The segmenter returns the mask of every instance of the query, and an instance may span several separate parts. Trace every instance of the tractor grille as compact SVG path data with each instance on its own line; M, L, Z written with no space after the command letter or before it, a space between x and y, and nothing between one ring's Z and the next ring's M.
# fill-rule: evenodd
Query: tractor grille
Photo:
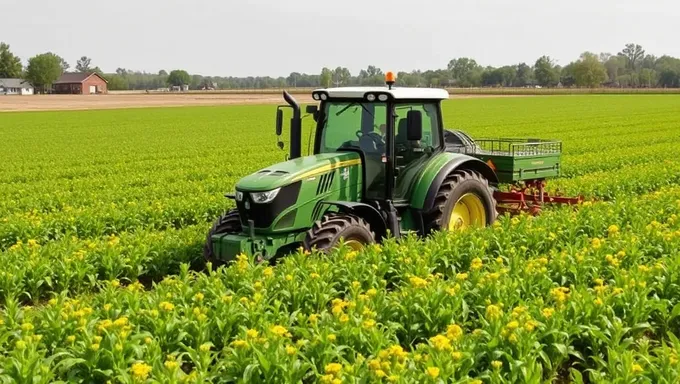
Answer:
M334 180L334 178L335 172L332 172L325 174L320 177L316 192L317 195L327 192L331 187Z
M253 220L255 228L266 228L270 227L275 219L287 208L295 204L298 198L301 185L301 181L282 187L275 199L271 202L266 204L257 204L253 202L249 192L243 191L244 196L242 201L236 203L243 228L247 230L249 220Z

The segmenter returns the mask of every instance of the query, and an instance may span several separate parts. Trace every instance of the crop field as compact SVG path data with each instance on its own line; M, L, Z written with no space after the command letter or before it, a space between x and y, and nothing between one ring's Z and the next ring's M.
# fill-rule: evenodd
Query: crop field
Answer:
M543 383L679 383L680 371L680 95L583 95L542 97L458 99L444 103L445 126L465 130L474 137L538 137L564 140L563 178L549 182L550 189L588 198L581 207L546 210L539 217L501 217L493 227L436 235L424 241L411 237L372 246L359 253L342 248L329 256L297 252L272 267L243 258L216 271L202 262L202 247L211 222L231 204L225 197L239 178L285 157L275 146L273 105L239 105L203 107L0 113L0 382L26 383L81 382L91 383L276 382L364 383L372 382ZM305 132L310 133L311 118L305 118Z

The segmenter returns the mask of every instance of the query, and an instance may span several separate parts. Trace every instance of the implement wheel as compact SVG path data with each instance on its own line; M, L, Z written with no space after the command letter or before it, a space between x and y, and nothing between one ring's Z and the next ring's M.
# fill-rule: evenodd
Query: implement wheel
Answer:
M215 258L211 236L230 233L237 233L241 232L242 228L239 215L237 209L233 209L226 212L218 218L210 230L207 236L203 251L205 260L212 263L216 267L224 263Z
M304 248L308 250L316 249L326 253L339 245L341 238L346 245L354 250L361 250L365 245L375 243L375 236L367 222L356 215L331 213L325 215L319 220L315 222L311 229L307 231L306 237L304 241Z
M428 223L426 223L428 233L438 230L458 230L470 227L482 227L492 224L497 217L496 202L493 196L493 192L486 179L477 172L460 170L452 172L444 181L438 190L432 210L429 212Z

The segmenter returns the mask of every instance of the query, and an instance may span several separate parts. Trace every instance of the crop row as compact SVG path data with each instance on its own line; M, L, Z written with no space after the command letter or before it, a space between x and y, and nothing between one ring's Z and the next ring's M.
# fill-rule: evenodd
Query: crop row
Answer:
M541 217L504 218L492 228L439 235L424 242L410 237L400 242L390 241L358 253L342 249L328 256L301 253L287 258L275 267L254 264L242 257L233 265L206 274L189 272L186 265L176 277L168 277L147 292L138 282L123 286L113 279L97 294L75 300L57 294L42 308L22 307L14 300L9 300L1 318L0 341L2 373L6 379L77 380L136 382L151 378L168 383L181 380L210 381L282 382L315 379L325 382L423 382L441 379L465 382L523 382L584 377L593 382L675 382L679 379L678 348L680 281L680 187L673 187L635 198L547 212Z

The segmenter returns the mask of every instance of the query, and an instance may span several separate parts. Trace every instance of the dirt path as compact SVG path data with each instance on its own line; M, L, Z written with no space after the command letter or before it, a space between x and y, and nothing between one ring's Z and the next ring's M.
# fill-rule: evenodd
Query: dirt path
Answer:
M23 96L0 96L0 112L13 111L79 110L131 108L158 107L199 106L224 105L263 104L274 104L283 103L282 95L276 94L190 94L118 94L96 95L45 95ZM308 103L313 102L311 95L301 94L293 95L300 103ZM505 97L501 95L451 95L452 98Z

